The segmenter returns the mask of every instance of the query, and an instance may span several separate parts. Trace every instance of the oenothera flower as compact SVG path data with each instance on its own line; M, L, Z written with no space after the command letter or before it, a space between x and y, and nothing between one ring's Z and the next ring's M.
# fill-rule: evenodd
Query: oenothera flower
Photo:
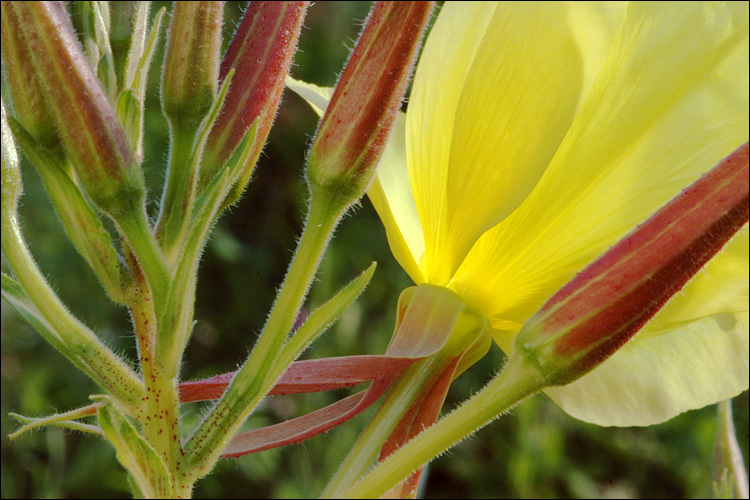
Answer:
M748 5L548 4L446 3L433 29L418 67L405 122L395 133L369 194L385 226L393 254L415 282L446 286L489 319L495 341L508 353L522 324L563 284L616 241L744 141L748 135ZM746 226L716 258L629 343L594 371L568 386L545 390L568 414L602 425L647 425L734 395L748 388L748 234Z

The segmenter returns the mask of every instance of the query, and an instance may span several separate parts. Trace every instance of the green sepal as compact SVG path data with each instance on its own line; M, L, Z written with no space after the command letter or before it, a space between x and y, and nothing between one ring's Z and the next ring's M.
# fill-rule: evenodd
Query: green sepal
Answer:
M163 460L136 429L128 418L108 396L92 396L92 399L106 403L98 408L99 422L105 436L116 449L118 460L129 473L138 488L137 493L146 498L170 498L173 488L168 470Z

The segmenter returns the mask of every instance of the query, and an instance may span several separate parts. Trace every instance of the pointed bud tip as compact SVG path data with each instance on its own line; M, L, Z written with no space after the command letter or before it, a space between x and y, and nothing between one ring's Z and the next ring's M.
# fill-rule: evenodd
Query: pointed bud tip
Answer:
M435 2L376 2L367 19L361 35L339 80L308 156L308 177L314 185L331 186L356 200L364 193L373 177L375 167L381 156L405 93L421 40Z

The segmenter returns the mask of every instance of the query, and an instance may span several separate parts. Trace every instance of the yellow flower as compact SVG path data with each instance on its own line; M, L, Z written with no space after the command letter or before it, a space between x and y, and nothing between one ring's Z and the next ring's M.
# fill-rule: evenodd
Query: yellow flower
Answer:
M443 8L427 42L417 70L406 118L397 126L369 194L385 226L393 254L415 282L446 286L489 318L496 342L508 353L519 328L558 288L635 226L748 138L748 4L627 4L447 3ZM567 386L549 389L545 392L573 417L603 425L648 425L737 394L748 388L748 232L746 226L696 278L623 348L588 375Z

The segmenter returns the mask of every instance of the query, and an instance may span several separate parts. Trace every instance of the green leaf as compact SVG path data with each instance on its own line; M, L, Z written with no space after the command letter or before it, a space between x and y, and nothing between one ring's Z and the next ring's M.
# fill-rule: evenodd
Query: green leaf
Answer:
M125 126L126 131L139 163L143 154L143 124L145 97L149 67L154 55L162 20L165 14L165 8L160 9L157 13L146 43L144 48L143 41L143 35L137 35L141 32L145 33L148 16L148 2L142 2L147 5L140 6L136 15L134 33L127 64L123 90L118 101L118 116ZM135 102L127 102L127 114L122 114L120 108L122 100L122 95L131 91ZM134 105L138 106L138 113L128 108ZM124 98L130 101L130 97Z
M167 298L167 304L158 320L159 329L158 342L159 357L165 370L173 371L178 369L181 355L187 342L192 325L192 312L199 260L214 221L222 207L222 203L234 181L241 175L245 160L252 150L257 128L257 119L248 131L223 170L216 176L203 195L197 199L193 212L194 216L188 231L185 247L170 287Z
M376 265L374 261L363 273L340 290L324 304L315 310L299 328L283 348L275 365L281 367L287 367L324 331L335 322L363 291L369 283L375 271ZM271 372L271 377L278 378L281 374L278 369Z
M37 428L48 426L65 428L93 434L104 438L103 430L96 426L82 423L75 420L96 415L96 409L102 403L95 403L85 407L79 408L66 412L45 417L27 417L13 413L8 414L23 424L25 424L13 433L8 435L9 439L14 439L24 433Z
M138 488L137 492L146 498L169 498L172 493L172 484L168 470L162 459L138 432L130 421L111 399L105 396L95 398L105 403L98 410L100 424L105 436L113 445L117 452L117 458L123 466L130 474Z
M126 134L129 140L131 146L135 151L140 143L142 145L143 111L143 104L139 99L134 89L130 88L120 93L117 104L116 110L118 117L122 123Z
M77 250L85 259L97 276L108 295L115 303L126 303L126 294L122 287L118 257L110 236L97 215L89 205L70 175L70 167L33 138L15 118L9 117L9 125L22 150L32 162L41 176L47 192L64 227L66 234Z
M141 102L143 101L147 85L149 68L153 58L163 18L166 12L166 8L161 8L155 16L153 25L149 33L145 48L136 44L131 46L126 77L125 88L133 88ZM145 13L139 13L136 22L136 30L141 29L145 31L148 15L148 6L145 6ZM135 60L138 64L133 64Z

